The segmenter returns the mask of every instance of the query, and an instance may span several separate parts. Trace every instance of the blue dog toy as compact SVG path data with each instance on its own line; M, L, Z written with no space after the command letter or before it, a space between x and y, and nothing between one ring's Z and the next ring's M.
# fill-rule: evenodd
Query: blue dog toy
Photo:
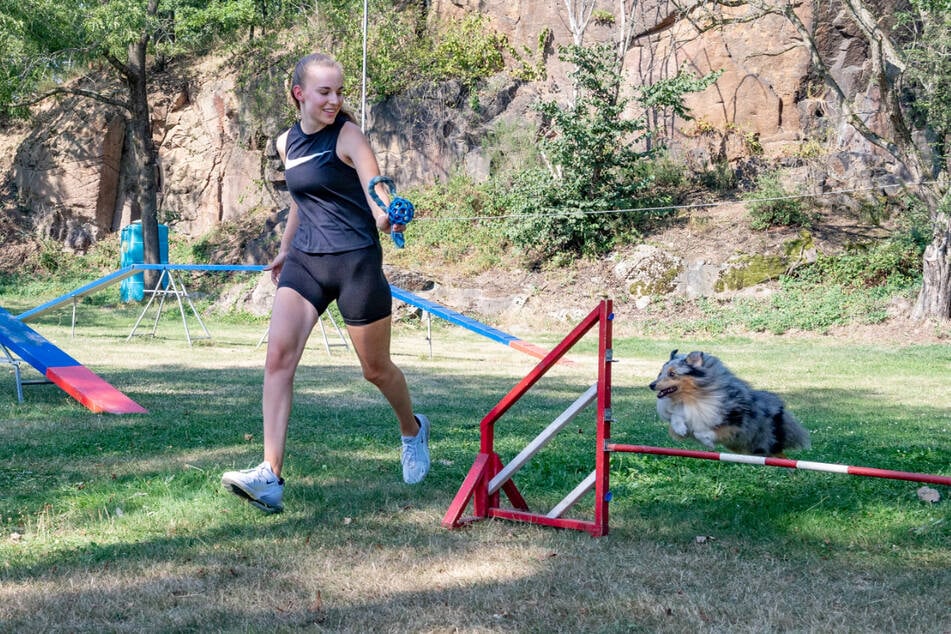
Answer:
M396 196L396 187L392 179L383 175L372 178L368 186L369 195L380 208L386 212L390 223L406 225L414 218L414 206L409 200ZM388 185L391 198L389 206L384 205L383 201L375 191L375 187L379 182ZM397 248L403 248L405 244L405 238L402 232L391 232L391 237Z

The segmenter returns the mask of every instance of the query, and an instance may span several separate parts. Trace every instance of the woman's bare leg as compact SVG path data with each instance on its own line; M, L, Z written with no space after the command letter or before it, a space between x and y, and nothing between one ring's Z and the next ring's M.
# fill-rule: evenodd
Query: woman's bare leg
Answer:
M364 377L379 389L393 409L399 422L401 435L408 437L416 436L419 430L419 425L414 417L412 402L404 374L393 362L390 355L391 329L391 317L387 316L370 324L358 326L347 325L347 330L361 364Z
M275 475L280 476L284 459L287 429L293 398L294 376L308 338L318 318L316 308L293 289L282 287L276 291L269 328L262 401L264 445L264 459L269 462Z

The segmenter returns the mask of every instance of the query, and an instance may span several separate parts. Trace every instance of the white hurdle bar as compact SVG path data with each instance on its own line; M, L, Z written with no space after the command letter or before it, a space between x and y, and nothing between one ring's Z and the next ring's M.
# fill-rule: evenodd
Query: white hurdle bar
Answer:
M497 493L515 474L559 432L569 423L588 405L597 398L598 384L596 383L590 387L556 419L551 423L538 435L490 481L488 488L489 496ZM594 486L595 481L593 472L546 516L554 518L559 517L589 490Z

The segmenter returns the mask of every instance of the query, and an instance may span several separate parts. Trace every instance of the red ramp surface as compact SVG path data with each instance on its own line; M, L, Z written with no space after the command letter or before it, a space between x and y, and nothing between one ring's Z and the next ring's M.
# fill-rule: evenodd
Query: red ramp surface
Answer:
M67 393L93 412L118 414L147 413L147 410L77 361L4 309L0 308L0 342L10 350Z

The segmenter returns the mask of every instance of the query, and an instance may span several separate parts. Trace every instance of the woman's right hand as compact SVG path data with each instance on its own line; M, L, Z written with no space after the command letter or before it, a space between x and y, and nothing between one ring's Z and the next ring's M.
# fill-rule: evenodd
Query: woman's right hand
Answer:
M285 251L280 251L275 258L263 269L266 271L270 271L272 281L276 284L278 283L281 271L283 267L287 255Z

